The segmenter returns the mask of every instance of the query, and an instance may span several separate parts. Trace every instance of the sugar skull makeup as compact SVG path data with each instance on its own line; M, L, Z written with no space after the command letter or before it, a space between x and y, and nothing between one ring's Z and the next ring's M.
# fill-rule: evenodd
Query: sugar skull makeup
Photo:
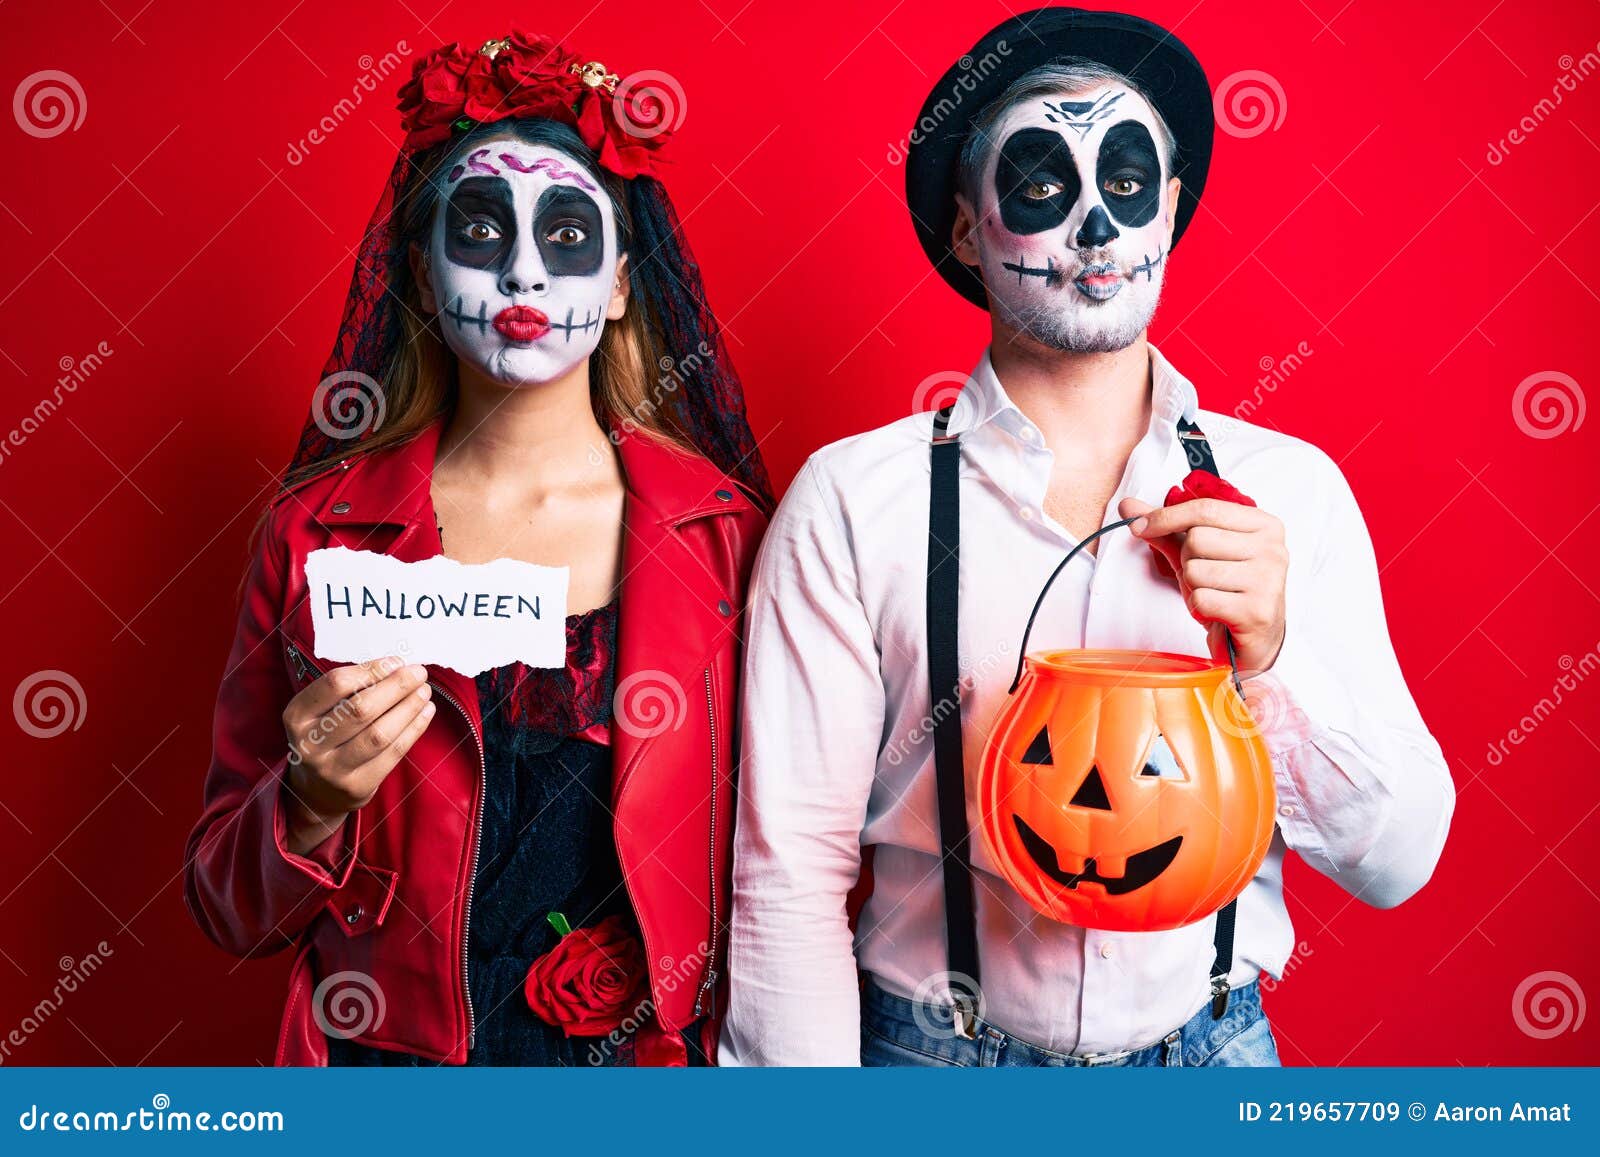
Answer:
M430 276L442 335L453 352L492 379L509 384L537 384L557 379L587 358L597 347L612 296L618 261L618 245L613 203L605 191L575 160L559 150L506 137L484 139L448 169L428 251Z
M1145 99L1124 85L1107 85L1074 95L1024 101L1006 112L991 133L997 144L975 188L978 223L973 238L991 309L1011 325L1053 348L1086 352L1124 349L1149 325L1159 299L1171 229L1162 129Z

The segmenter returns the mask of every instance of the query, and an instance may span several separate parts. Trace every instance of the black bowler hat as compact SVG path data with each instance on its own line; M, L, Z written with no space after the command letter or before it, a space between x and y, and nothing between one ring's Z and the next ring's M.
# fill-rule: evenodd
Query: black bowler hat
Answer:
M988 303L980 277L954 255L951 247L960 150L977 115L1019 77L1037 67L1072 56L1104 65L1136 81L1172 131L1178 147L1174 174L1183 180L1173 237L1174 248L1192 218L1205 184L1213 147L1214 119L1211 88L1200 63L1172 33L1149 21L1127 14L1059 7L1020 13L990 31L938 81L924 104L911 136L906 165L907 201L920 244L943 278L967 299L986 308Z

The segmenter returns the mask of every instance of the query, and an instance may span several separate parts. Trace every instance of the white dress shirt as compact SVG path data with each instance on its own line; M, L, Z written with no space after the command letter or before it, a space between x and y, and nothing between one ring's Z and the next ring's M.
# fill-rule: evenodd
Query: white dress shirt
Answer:
M758 557L748 617L730 957L731 1001L720 1044L720 1064L859 1064L858 966L900 996L924 998L947 965L924 616L932 414L922 413L821 449L809 459L785 496ZM1265 864L1240 897L1232 985L1283 972L1295 939L1281 891L1286 849L1369 905L1393 907L1427 882L1442 848L1455 797L1445 760L1418 713L1388 638L1373 547L1351 490L1332 459L1305 441L1198 409L1194 389L1152 346L1152 418L1104 515L1111 522L1123 496L1157 504L1190 471L1174 426L1180 414L1198 423L1211 442L1220 475L1284 522L1289 555L1286 640L1272 670L1245 683L1274 763L1278 824ZM1004 880L974 833L976 907L985 1019L1019 1038L1054 1051L1091 1056L1156 1043L1208 1003L1214 917L1170 932L1102 932L1056 923L1033 910ZM986 738L1006 696L1026 618L1046 578L1076 540L1043 510L1053 454L998 381L986 352L956 403L950 429L962 437L959 664L973 686L961 700L969 822L977 815L977 773ZM1115 531L1078 556L1050 590L1029 649L1109 647L1207 654L1205 634L1144 542ZM870 845L875 883L852 942L844 904Z

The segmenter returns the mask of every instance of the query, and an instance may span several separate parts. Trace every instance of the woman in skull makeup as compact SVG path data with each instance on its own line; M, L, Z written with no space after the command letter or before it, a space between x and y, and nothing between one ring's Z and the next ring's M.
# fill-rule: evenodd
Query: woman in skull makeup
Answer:
M704 1058L714 1038L727 894L732 723L738 666L738 607L771 497L734 374L655 162L669 131L659 93L641 92L549 39L516 33L473 52L451 44L420 61L400 96L406 138L359 254L344 319L282 493L267 515L217 713L204 813L190 840L185 894L202 930L242 956L299 947L276 1060L288 1064L675 1064ZM475 678L393 659L336 667L315 658L303 565L311 549L342 545L415 561L442 554L472 564L506 556L571 569L565 668L498 667Z

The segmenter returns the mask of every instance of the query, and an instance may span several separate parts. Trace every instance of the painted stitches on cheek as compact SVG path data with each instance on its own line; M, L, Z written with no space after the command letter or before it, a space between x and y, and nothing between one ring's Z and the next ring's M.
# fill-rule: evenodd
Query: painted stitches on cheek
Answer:
M1126 120L1110 127L1102 140L1097 161L1097 177L1108 211L1119 224L1129 228L1143 227L1153 221L1160 206L1161 166L1151 134L1141 122Z
M1038 234L1061 225L1074 208L1081 190L1081 181L1068 144L1059 133L1046 128L1029 127L1018 130L1005 141L997 162L995 181L1001 220L1007 229L1019 236Z
M449 261L467 268L499 271L507 260L514 245L516 230L515 214L510 186L502 178L475 176L462 180L453 192L446 208L445 251Z

